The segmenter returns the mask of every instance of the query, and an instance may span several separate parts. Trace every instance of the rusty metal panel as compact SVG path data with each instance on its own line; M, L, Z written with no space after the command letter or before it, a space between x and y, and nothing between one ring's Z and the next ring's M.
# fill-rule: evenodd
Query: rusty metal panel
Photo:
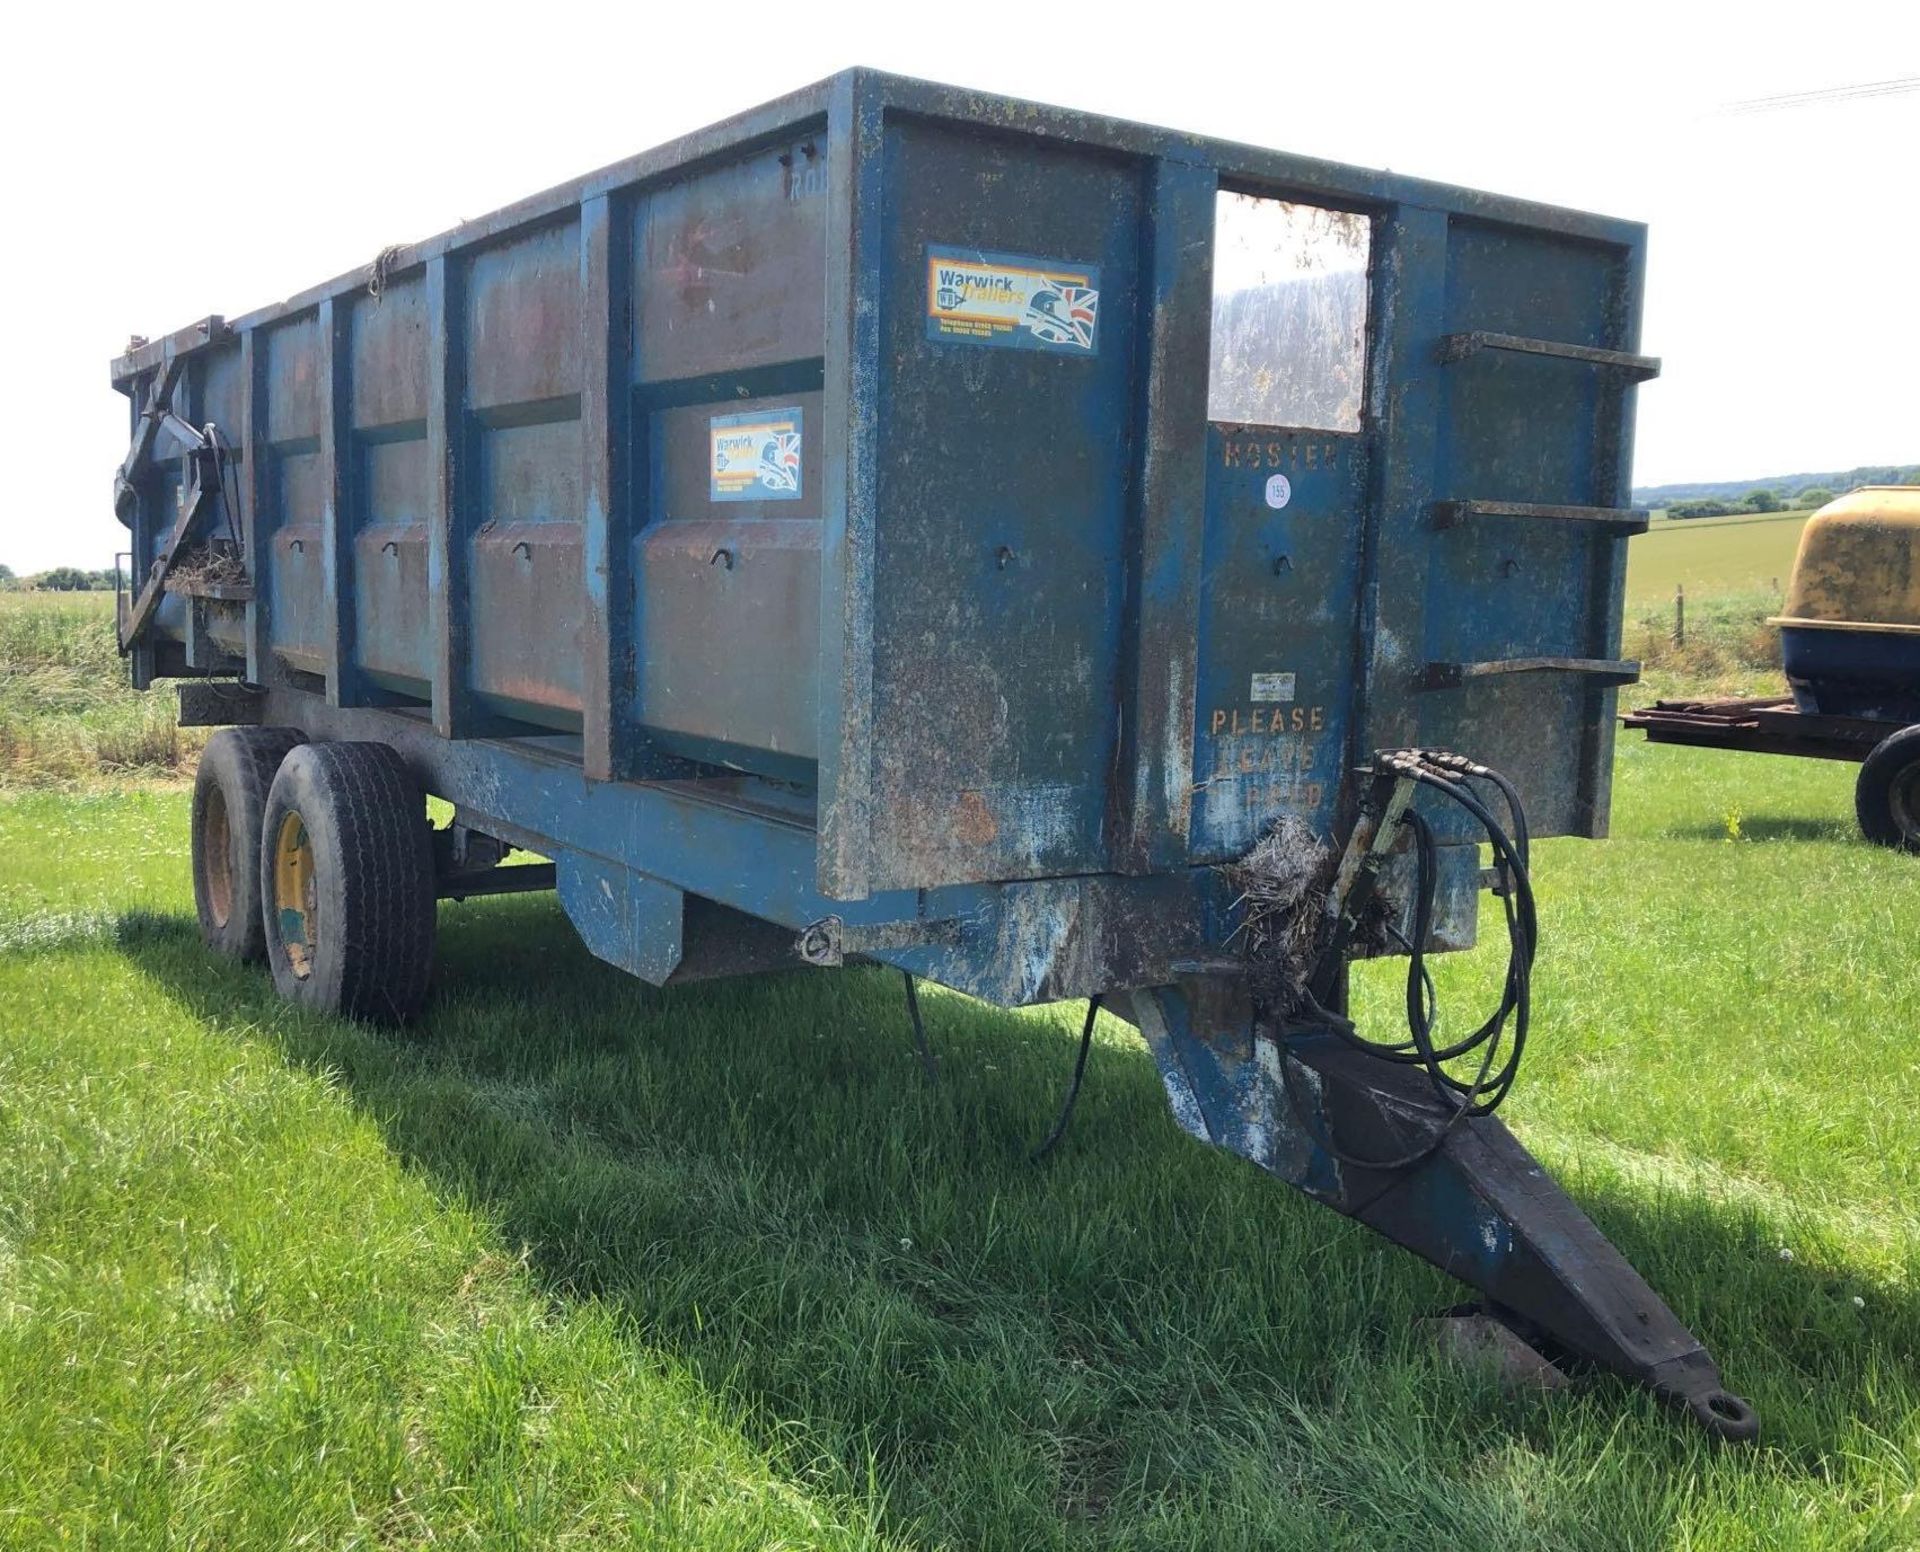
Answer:
M190 364L195 381L196 414L200 424L210 422L219 428L229 446L239 446L244 419L245 379L243 354L238 341L195 355Z
M509 521L487 526L473 540L470 606L477 626L471 644L470 675L473 688L503 714L546 726L576 731L580 725L582 679L581 616L582 533L578 521Z
M269 599L268 634L262 645L282 663L307 672L320 672L324 665L326 636L326 582L322 530L326 499L318 446L325 399L317 320L311 313L264 332L264 446L253 449L263 473L261 526L270 537L259 549L267 574L254 584Z
M1140 165L1083 148L897 117L885 135L889 217L879 292L882 341L872 408L878 422L873 562L870 886L884 888L1099 871L1106 862L1105 820L1119 734L1119 654L1132 481L1136 305L1143 195ZM1098 293L1077 338L1047 339L1044 329L998 323L996 290L1045 283L1065 306ZM943 334L951 250L977 253L969 297L986 335Z
M661 382L724 374L823 354L828 150L824 131L783 139L731 164L710 168L653 190L637 209L634 249L633 367L637 382Z
M1210 427L1205 572L1208 582L1200 624L1192 858L1220 862L1246 853L1282 812L1300 819L1329 844L1337 832L1348 770L1347 741L1355 697L1363 552L1359 542L1367 474L1366 440L1333 432L1242 425Z
M1442 331L1441 459L1434 481L1442 497L1459 500L1608 508L1620 493L1607 430L1627 385L1600 351L1633 361L1616 300L1630 256L1616 247L1458 218L1449 227L1446 308ZM1603 660L1617 656L1620 606L1619 536L1592 526L1497 516L1449 529L1432 544L1423 651L1425 664L1554 658ZM1611 720L1613 693L1573 673L1512 676L1500 684L1467 682L1429 695L1423 708L1421 740L1445 747L1468 748L1519 783L1538 834L1594 833L1604 825L1601 758L1611 742L1589 737L1590 726ZM1460 353L1445 341L1475 334L1506 337L1511 346ZM1573 350L1524 349L1537 342Z
M321 379L317 319L310 314L270 329L266 334L267 437L277 446L306 442L317 444L323 410L325 386Z
M817 682L821 584L819 548L823 454L820 435L823 393L807 392L686 405L656 411L649 424L652 522L639 541L637 558L639 642L635 719L691 755L810 782L819 739ZM790 468L767 466L784 448L795 460Z
M477 412L579 396L582 370L580 227L575 221L484 249L472 259L466 285L467 406Z
M427 412L428 372L426 287L423 274L385 284L376 295L365 295L354 301L351 329L351 381L353 426L362 434L400 427L424 427Z
M432 677L430 614L427 605L427 534L423 523L375 524L362 528L354 538L355 604L358 614L356 641L360 665L368 674L388 688L420 701L430 697ZM408 447L424 465L424 442L396 445Z
M362 523L354 537L354 599L358 617L355 639L360 667L398 689L424 700L430 693L432 674L427 575L427 518L431 494L431 474L423 419L360 434L357 447Z
M817 523L710 516L662 523L647 531L637 566L644 590L637 717L652 729L703 741L693 752L738 763L757 751L777 757L776 770L806 778L818 751L817 643L819 634L820 567Z

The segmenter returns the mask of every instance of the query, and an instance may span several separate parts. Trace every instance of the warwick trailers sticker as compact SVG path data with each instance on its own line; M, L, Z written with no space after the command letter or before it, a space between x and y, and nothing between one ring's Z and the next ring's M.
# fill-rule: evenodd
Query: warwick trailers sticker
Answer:
M1086 356L1098 354L1099 268L1039 258L928 245L927 338Z
M802 494L802 411L798 406L717 416L710 418L710 500L717 501L798 500Z

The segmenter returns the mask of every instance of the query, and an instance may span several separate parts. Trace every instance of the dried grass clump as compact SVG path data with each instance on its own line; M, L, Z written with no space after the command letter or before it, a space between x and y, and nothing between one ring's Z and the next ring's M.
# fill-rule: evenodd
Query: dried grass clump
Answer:
M1338 852L1295 815L1281 817L1247 853L1223 869L1236 894L1243 917L1231 943L1250 968L1256 1001L1283 1018L1297 1011L1305 1002L1306 986L1326 927L1328 891L1338 864Z
M202 544L177 558L167 579L167 590L175 592L193 592L207 587L244 585L250 579L240 553L229 544Z

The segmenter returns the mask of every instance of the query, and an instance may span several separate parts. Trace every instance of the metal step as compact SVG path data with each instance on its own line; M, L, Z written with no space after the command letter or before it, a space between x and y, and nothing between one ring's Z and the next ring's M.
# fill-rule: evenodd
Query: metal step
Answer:
M1434 662L1426 664L1417 677L1417 687L1424 691L1457 688L1471 681L1510 675L1546 672L1567 673L1586 677L1600 685L1616 685L1636 682L1641 675L1638 661L1539 656L1475 662Z
M1659 358L1562 342L1487 331L1470 331L1443 336L1439 342L1438 359L1443 364L1451 364L1483 351L1530 354L1574 361L1621 373L1636 381L1648 380L1659 375L1662 366Z
M1646 532L1651 512L1641 509L1465 499L1435 501L1430 508L1436 530L1444 530L1458 526L1473 518L1506 518L1535 519L1559 522L1585 522L1600 525L1620 537Z

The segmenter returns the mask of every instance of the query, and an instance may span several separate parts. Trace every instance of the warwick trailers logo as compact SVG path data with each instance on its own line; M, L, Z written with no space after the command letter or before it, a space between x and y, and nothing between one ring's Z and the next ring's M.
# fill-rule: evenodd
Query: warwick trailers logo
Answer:
M802 495L802 411L798 406L711 417L709 425L710 473L709 496L712 501L796 500Z
M1096 266L1071 264L1040 258L928 245L927 333L929 339L1082 355L1098 354L1099 271Z

